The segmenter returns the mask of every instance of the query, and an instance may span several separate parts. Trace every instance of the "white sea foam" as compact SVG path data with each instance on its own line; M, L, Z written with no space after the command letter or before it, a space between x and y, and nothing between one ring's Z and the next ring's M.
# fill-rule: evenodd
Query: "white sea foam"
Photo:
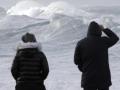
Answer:
M15 48L17 44L20 40L22 35L28 32L35 34L36 37L38 41L42 43L43 49L47 57L50 67L50 73L46 81L45 82L47 89L48 90L81 90L80 87L80 76L81 74L73 63L73 59L75 46L77 42L86 36L86 34L88 27L89 22L94 20L101 24L102 24L107 27L114 28L113 31L120 35L120 30L119 32L120 26L119 20L119 15L111 15L107 14L97 15L93 12L91 14L91 12L80 9L79 8L80 12L76 12L75 8L69 4L64 2L57 2L59 3L54 2L46 7L39 7L39 4L36 8L36 4L31 7L27 8L27 13L24 13L24 16L22 10L25 10L20 8L21 11L19 13L15 10L20 10L18 9L14 9L18 6L13 6L14 8L10 9L8 15L1 19L0 22L0 64L1 62L0 69L0 81L0 90L13 90L15 85L15 82L12 77L10 71L11 64L16 52L14 48ZM120 81L119 75L120 77L119 67L120 69L119 63L120 45L118 41L117 45L111 48L109 53L110 57L110 65L112 73L112 77L113 85L110 90L119 90L120 88ZM99 14L99 8L98 10L97 14L98 12ZM10 10L14 10L12 11L10 13ZM74 13L74 9L76 13Z
M50 18L53 14L57 13L71 16L87 16L87 17L91 15L92 15L92 14L85 11L84 10L75 8L75 7L68 3L63 1L58 1L50 3L49 5L45 7L46 6L41 6L41 5L34 1L30 1L26 0L28 1L22 1L21 3L21 1L7 11L8 14L11 15L25 15L36 18L44 18L42 17L46 18Z

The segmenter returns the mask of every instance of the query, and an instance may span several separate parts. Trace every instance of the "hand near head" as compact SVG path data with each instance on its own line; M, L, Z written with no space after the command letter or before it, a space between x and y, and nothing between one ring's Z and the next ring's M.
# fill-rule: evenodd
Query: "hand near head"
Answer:
M103 29L104 31L104 26L103 25L99 25L100 27L101 32Z

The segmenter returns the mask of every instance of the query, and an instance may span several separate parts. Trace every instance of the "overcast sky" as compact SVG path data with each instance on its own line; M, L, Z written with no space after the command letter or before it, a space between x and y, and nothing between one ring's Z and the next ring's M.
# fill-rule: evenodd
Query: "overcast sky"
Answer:
M33 1L38 1L42 4L44 5L48 5L50 2L59 1L66 1L78 7L83 6L87 6L85 5L92 6L103 6L101 5L107 6L116 5L120 5L120 0L35 0ZM0 0L0 6L5 8L6 9L7 9L14 5L19 1L23 1L21 0Z

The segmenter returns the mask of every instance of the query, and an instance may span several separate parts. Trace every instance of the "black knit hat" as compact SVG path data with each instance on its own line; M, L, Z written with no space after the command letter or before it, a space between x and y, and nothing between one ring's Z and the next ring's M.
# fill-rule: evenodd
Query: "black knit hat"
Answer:
M100 28L99 24L94 21L93 21L89 24L88 31L88 36L101 36L102 34L101 28Z
M31 42L36 42L36 39L34 35L35 34L27 33L26 34L21 37L23 38L21 38L24 43Z

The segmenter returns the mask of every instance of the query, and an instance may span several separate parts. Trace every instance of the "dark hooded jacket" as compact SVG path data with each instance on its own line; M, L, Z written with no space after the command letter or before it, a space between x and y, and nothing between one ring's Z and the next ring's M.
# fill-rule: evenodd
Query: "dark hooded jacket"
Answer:
M89 25L87 37L83 39L78 42L75 51L74 58L74 62L77 66L78 65L79 70L82 72L82 77L81 86L84 87L94 87L99 88L108 87L112 84L111 81L111 76L109 67L108 54L108 48L109 48L115 44L119 39L113 32L109 29L100 30L100 26L95 22L93 22ZM105 37L101 37L102 33L102 31L108 36Z
M45 80L49 72L48 62L47 61L46 57L43 52L39 50L36 46L33 45L33 47L31 47L32 45L33 44L27 46L27 48L25 47L26 48L21 48L17 50L17 53L14 60L12 65L11 72L13 76L16 81L17 85L16 86L16 90L45 90L44 84L44 80Z

